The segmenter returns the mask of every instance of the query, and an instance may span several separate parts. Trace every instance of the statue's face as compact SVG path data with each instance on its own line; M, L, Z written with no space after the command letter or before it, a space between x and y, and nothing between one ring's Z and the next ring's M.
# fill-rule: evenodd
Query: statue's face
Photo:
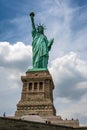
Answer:
M38 32L43 34L44 30L43 26L38 26Z

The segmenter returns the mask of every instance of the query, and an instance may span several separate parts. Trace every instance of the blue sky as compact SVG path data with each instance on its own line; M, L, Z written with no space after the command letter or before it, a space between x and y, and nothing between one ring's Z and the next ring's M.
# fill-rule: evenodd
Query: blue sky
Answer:
M0 75L0 116L5 112L9 115L14 115L16 109L16 105L20 99L22 86L21 80L20 76L25 74L27 68L31 68L32 64L32 49L31 45L32 41L31 30L31 23L29 15L30 12L33 11L35 12L35 21L36 25L39 23L46 25L47 31L46 29L45 34L49 39L54 38L54 43L51 50L49 59L49 63L48 67L51 74L53 78L55 86L54 95L54 103L57 111L57 115L61 115L63 119L70 119L72 118L79 119L81 125L87 125L87 100L86 102L87 96L87 56L86 58L87 52L87 0L43 0L45 1L38 0L34 1L24 0L18 1L20 0L0 0Z

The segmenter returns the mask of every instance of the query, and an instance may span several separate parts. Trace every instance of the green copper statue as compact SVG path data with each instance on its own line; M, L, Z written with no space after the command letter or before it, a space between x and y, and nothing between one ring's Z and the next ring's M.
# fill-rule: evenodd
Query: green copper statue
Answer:
M46 36L44 34L44 26L42 25L38 25L37 29L35 26L34 19L35 14L33 13L35 12L31 12L30 15L31 20L32 24L32 35L33 39L32 44L33 60L33 69L47 69L48 60L49 56L49 52L53 43L54 39L51 39L49 42Z

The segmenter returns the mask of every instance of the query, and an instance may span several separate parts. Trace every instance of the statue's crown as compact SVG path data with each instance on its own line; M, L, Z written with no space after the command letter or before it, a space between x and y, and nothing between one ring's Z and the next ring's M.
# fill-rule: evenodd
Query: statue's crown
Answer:
M40 24L40 22L37 26L37 30L39 27L43 28L43 30L46 30L46 26L43 25L45 24Z

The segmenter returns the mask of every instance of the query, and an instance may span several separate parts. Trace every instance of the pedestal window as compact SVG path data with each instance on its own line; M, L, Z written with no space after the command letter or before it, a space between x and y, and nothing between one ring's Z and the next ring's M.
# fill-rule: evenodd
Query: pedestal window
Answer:
M29 91L33 90L32 89L32 83L29 83Z

